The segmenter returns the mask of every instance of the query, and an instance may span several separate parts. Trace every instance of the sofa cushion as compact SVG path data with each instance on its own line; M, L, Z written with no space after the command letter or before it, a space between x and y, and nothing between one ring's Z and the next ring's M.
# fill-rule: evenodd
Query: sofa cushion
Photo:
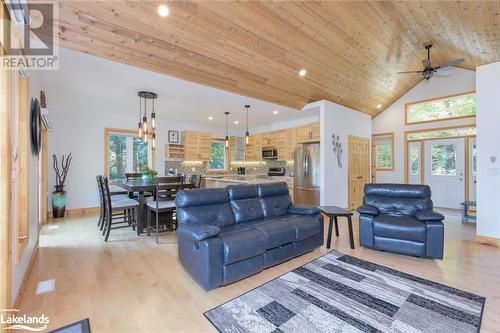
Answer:
M398 216L400 217L385 215L379 215L374 218L374 235L382 237L421 242L425 242L426 234L425 224L412 217L406 216Z
M261 205L266 218L278 217L287 214L288 208L292 205L288 190L288 186L285 182L276 183L260 184L257 187Z
M231 185L226 188L229 195L232 210L236 223L240 223L262 219L264 218L264 213L258 197L257 186L253 185Z
M277 221L284 221L289 224L293 225L293 229L295 233L294 241L297 242L316 235L321 232L321 224L319 221L317 216L307 216L288 214L280 217L265 220L265 223L274 223Z
M235 223L229 201L228 192L224 189L215 188L213 189L200 189L184 191L180 191L176 196L177 219L180 224L209 224L219 227L223 227L231 225Z
M296 236L295 226L285 219L280 219L282 220L266 221L252 225L251 228L255 230L258 230L264 234L266 238L267 242L267 249L271 249L294 241Z
M224 252L224 265L230 264L245 259L257 256L262 254L266 251L267 245L267 241L263 233L257 230L253 230L244 228L227 232L223 232L218 236L222 239Z

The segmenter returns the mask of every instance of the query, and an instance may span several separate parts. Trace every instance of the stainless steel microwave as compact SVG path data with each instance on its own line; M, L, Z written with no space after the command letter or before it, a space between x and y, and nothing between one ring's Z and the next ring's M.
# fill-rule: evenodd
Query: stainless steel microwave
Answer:
M278 156L278 153L276 148L274 147L264 147L262 151L262 159L267 160L277 160Z

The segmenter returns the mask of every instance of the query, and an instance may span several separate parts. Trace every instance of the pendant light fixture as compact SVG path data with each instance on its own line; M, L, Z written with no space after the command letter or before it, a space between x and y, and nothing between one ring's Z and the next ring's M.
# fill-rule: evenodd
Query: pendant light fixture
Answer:
M140 139L147 143L151 145L152 150L155 150L156 146L156 139L155 135L156 125L155 100L158 97L156 93L145 91L140 91L138 94L140 102L140 117L138 127L138 134ZM148 128L147 107L147 100L151 100L151 128Z
M246 113L246 127L245 140L245 144L248 145L249 143L249 137L248 120L248 113L250 106L251 105L245 105Z
M228 117L230 113L229 112L225 112L226 121L225 132L225 147L228 148L229 148L229 144L228 127Z

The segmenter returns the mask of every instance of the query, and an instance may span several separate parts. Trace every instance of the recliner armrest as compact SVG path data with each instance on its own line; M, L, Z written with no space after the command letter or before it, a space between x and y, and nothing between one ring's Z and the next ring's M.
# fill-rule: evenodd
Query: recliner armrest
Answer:
M421 210L416 213L415 216L419 221L440 221L444 220L445 217L440 213L433 210Z
M305 206L299 205L297 206L293 205L289 207L287 212L290 214L301 215L315 215L320 213L321 212L318 208L311 206Z
M219 227L211 225L205 225L202 224L198 225L188 225L190 226L184 225L179 227L177 231L178 237L184 237L192 240L199 241L219 235L220 231L221 231Z
M365 214L375 216L379 214L379 210L375 207L371 205L363 205L356 209L357 210L359 214Z

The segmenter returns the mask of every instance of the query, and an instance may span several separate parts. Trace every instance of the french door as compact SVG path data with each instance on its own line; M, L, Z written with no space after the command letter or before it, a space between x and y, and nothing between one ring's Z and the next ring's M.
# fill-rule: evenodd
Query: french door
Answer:
M408 173L408 184L421 184L422 176L422 141L417 141L415 142L408 142L408 169L407 167Z
M468 140L469 147L468 152L469 150L469 156L468 160L469 166L468 171L469 169L469 185L468 200L472 201L476 201L476 187L477 181L476 183L477 165L477 156L476 139L475 137Z
M431 140L425 141L424 150L424 167L425 183L431 187L434 206L445 208L452 208L456 209L460 208L460 204L464 199L464 163L465 159L464 142L464 138L457 138L455 139L447 139Z

